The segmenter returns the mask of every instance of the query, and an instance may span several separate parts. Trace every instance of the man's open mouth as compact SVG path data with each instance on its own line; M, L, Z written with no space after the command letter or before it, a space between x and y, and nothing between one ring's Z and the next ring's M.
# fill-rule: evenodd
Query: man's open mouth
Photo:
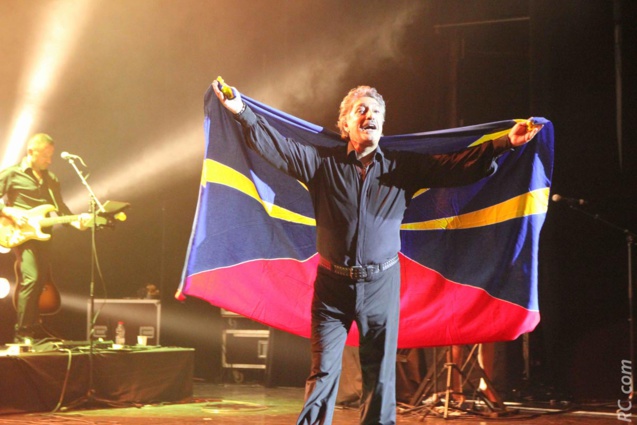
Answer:
M376 124L374 123L367 123L360 127L364 130L376 130L377 128Z

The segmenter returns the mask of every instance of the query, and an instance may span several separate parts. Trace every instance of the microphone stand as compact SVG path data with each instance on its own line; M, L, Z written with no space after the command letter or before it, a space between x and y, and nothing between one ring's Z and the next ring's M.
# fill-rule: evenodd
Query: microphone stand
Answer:
M88 314L90 318L89 325L89 360L88 387L87 394L63 407L64 411L84 405L104 404L113 407L125 407L127 405L96 397L94 385L94 334L96 318L94 314L95 286L95 274L96 248L95 235L97 223L97 216L98 212L104 212L104 208L89 185L86 179L75 163L74 159L70 157L65 159L71 164L81 181L88 191L90 196L90 212L92 217L91 232L91 252L90 273L89 296L89 310ZM99 205L99 209L95 208Z
M596 213L592 213L576 206L574 203L568 203L570 208L583 214L607 226L624 234L627 248L627 291L628 305L629 343L629 348L630 364L634 365L634 329L633 296L633 246L637 238L637 234L628 229L624 228L606 220ZM628 395L628 400L632 401L634 393L634 387L631 387L631 391ZM634 366L630 367L631 381L634 384Z
M66 159L71 165L74 169L76 173L79 177L82 183L85 187L89 193L91 201L91 206L94 207L94 204L98 205L100 213L104 212L104 206L100 202L91 188L83 174L79 169L75 163L74 158L70 157L66 158ZM95 211L91 211L95 220Z

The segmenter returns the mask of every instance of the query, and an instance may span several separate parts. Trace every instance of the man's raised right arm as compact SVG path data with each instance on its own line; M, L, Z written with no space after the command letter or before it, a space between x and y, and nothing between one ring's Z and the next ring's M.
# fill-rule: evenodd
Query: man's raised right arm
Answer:
M222 105L232 113L236 121L242 125L248 146L259 154L271 164L282 171L307 184L318 168L320 163L320 158L314 146L299 143L292 139L285 137L269 124L266 119L254 113L243 101L239 92L233 87L225 87L225 91L232 90L233 98L227 97L222 91L221 83L216 79L212 84L213 90Z

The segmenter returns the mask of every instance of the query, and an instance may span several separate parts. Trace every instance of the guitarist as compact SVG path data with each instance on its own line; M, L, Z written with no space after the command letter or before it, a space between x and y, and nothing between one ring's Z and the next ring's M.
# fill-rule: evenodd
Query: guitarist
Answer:
M58 214L72 214L62 199L59 180L48 168L51 163L54 152L54 141L49 135L40 133L30 137L27 146L27 154L20 163L0 171L0 196L3 201L0 205L0 214L14 221L18 227L26 224L27 219L22 211L46 204L55 205ZM13 248L18 265L18 282L15 290L19 291L16 304L17 312L17 320L15 326L15 343L32 343L36 333L40 328L38 302L50 269L50 241L29 240ZM70 224L81 230L86 229L90 214L81 214L79 220ZM51 232L51 228L43 231Z

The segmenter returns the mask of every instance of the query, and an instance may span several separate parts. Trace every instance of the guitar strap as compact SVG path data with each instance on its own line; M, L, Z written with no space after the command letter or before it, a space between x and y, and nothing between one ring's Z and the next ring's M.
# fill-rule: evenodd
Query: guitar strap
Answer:
M54 205L56 209L56 211L59 211L59 207L58 205L54 194L50 187L49 186L48 190Z

